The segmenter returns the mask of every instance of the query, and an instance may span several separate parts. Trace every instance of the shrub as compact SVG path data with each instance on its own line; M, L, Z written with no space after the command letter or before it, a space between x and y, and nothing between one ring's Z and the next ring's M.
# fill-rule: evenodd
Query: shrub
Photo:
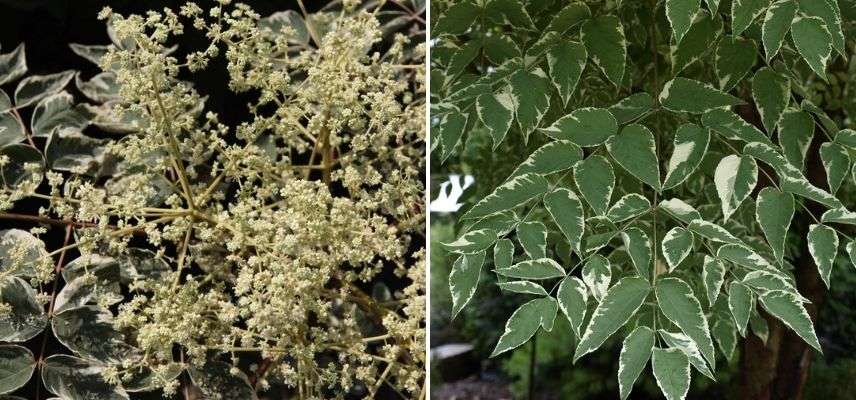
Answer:
M626 398L649 361L659 388L668 399L685 399L690 387L691 368L714 380L718 353L732 361L741 342L752 360L752 345L780 335L768 345L777 355L784 329L801 342L779 361L812 359L809 348L822 350L812 322L835 265L856 263L854 234L856 194L856 143L851 102L853 84L854 2L790 0L721 2L714 0L527 2L516 0L468 1L432 2L434 44L431 52L432 156L436 164L450 160L483 169L505 167L522 153L525 158L490 193L469 206L457 219L464 233L443 247L456 258L449 276L453 316L460 312L477 291L484 265L490 265L504 294L530 296L509 317L491 356L498 356L529 341L538 331L553 331L556 318L566 319L576 340L573 362L594 351L615 334L623 340L617 379L621 398ZM491 141L494 162L473 163L470 148ZM754 385L768 385L777 372L773 365L743 376L757 376Z
M24 78L17 85L12 99L0 90L0 171L2 175L0 218L26 224L33 228L0 230L0 359L0 393L10 393L26 384L37 369L45 389L64 399L127 399L137 392L160 390L167 396L182 391L184 398L255 399L258 392L302 398L375 397L381 388L406 398L424 396L425 295L423 181L425 130L423 12L420 2L365 3L334 0L315 13L289 10L262 18L247 5L220 0L207 11L190 2L180 8L123 16L106 7L98 17L108 20L109 46L70 44L73 51L104 69L88 81L73 71ZM211 111L190 78L224 59L230 90L248 99L246 120L230 127ZM0 85L23 78L27 69L23 44L0 58ZM207 38L207 44L178 58L170 40L191 30ZM52 249L41 239L59 229L65 243ZM78 103L64 89L71 80L88 101ZM51 336L64 346L61 354L45 354ZM23 117L33 107L30 125ZM14 211L34 209L30 215Z

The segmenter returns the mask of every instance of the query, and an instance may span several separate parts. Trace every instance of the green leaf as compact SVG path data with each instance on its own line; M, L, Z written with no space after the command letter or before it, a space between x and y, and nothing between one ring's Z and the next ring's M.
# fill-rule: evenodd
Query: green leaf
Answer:
M584 320L587 307L588 293L585 284L578 277L568 276L561 281L557 293L558 306L567 318L576 337L580 337L580 331Z
M831 55L832 49L832 37L823 20L818 17L811 17L797 16L793 21L791 28L791 35L798 51L802 57L815 73L825 80L827 80L825 70Z
M617 226L605 216L595 216L590 218L586 221L589 228L589 233L585 238L583 249L585 254L590 254L608 245L610 241L618 235L619 231Z
M795 210L795 206L793 196L789 193L784 193L772 187L766 187L758 193L756 204L756 219L768 242L779 265L783 262L787 233Z
M8 229L4 230L0 230L0 270L5 275L24 277L32 277L37 273L34 267L42 259L48 257L48 253L43 242L27 231L16 229Z
M852 149L856 149L856 130L848 129L842 129L835 135L834 140L835 142Z
M814 104L808 99L803 99L800 105L803 110L811 112L817 119L821 126L827 133L831 134L835 134L839 129L836 123L829 116L826 112Z
M743 245L733 244L726 244L717 249L716 257L720 259L728 261L752 270L764 269L775 270L775 268L765 259L749 248Z
M688 224L688 230L704 237L709 240L722 243L743 244L743 242L721 226L701 219L695 219Z
M761 316L757 309L752 312L750 319L750 326L753 334L755 334L766 345L769 338L769 327L765 318Z
M679 126L675 134L673 151L669 160L666 178L663 185L663 189L668 189L676 186L684 182L696 169L700 165L709 145L710 135L708 130L692 123L689 123Z
M604 257L596 254L591 256L582 269L581 275L584 282L597 301L601 301L608 291L612 275L609 261Z
M715 49L714 64L714 70L718 79L719 88L725 91L729 91L741 81L749 72L755 64L757 57L757 46L753 40L744 38L737 36L728 36L719 41Z
M682 200L677 198L673 198L668 200L664 200L659 203L658 207L664 210L675 218L686 224L688 224L694 220L702 218L701 217L700 213L693 207Z
M671 348L676 348L686 355L692 366L704 375L713 380L716 380L714 375L708 366L705 360L701 354L695 342L685 334L681 333L676 333L670 332L660 329L658 332L665 343Z
M4 54L0 54L0 86L16 80L24 75L27 71L25 51L25 47L24 43L20 43L12 52Z
M573 358L574 363L581 357L599 348L605 341L631 318L641 306L651 290L650 285L643 279L636 277L625 277L610 289L595 310L582 338L579 342Z
M502 142L511 126L516 108L513 96L507 92L496 93L498 94L490 93L483 94L478 97L476 103L476 110L480 120L486 127L493 141L493 149L495 150ZM456 127L460 125L462 131L467 121L455 125ZM460 138L462 132L456 136Z
M543 202L545 207L564 235L568 240L571 248L579 254L582 236L584 231L584 216L582 203L576 194L571 190L564 188L559 188L554 191L545 195Z
M0 147L21 142L26 138L24 127L22 126L11 112L5 112L0 115ZM1 104L0 108L5 108Z
M757 16L764 12L769 5L771 0L734 0L732 3L731 17L732 15L732 31L735 36L740 35L753 21Z
M473 219L487 216L511 209L532 199L545 193L549 190L549 182L541 176L536 174L528 173L514 178L504 183L495 189L492 193L481 200L462 216L461 219Z
M106 55L109 50L115 46L111 45L85 45L74 43L70 43L69 46L72 51L79 56L84 58L94 64L100 66L100 62L103 56ZM260 20L260 25L264 24Z
M802 338L808 344L817 350L823 352L816 336L812 322L799 297L794 293L779 291L771 291L761 295L759 298L764 309L769 313L781 321Z
M804 169L804 161L813 137L815 124L814 120L809 112L794 110L787 110L782 116L779 124L778 137L778 141L785 157L789 163L801 171Z
M82 168L86 176L98 176L105 160L107 140L103 139L96 139L82 134L79 130L72 128L54 129L45 144L45 155L48 166L54 170L72 172Z
M522 51L517 44L510 37L503 35L493 35L485 37L483 47L485 56L494 64L499 65L510 59L522 57Z
M700 7L700 0L665 0L666 16L671 25L676 43L680 43L684 36L690 28L692 22Z
M0 341L7 342L24 342L31 339L41 332L47 324L47 318L43 308L36 298L36 292L31 285L18 277L9 276L0 281L0 303L8 306L9 310L0 316Z
M834 229L821 224L811 224L807 238L809 250L814 261L817 266L819 273L827 288L830 288L830 277L838 249L839 243L838 235Z
M530 221L519 224L517 228L517 238L529 258L534 259L546 258L547 232L546 226L542 223L537 221Z
M581 27L581 38L587 49L589 56L615 86L620 86L624 76L627 52L626 48L627 44L623 27L619 18L613 15L603 15L586 21Z
M735 352L737 342L736 329L733 323L730 319L718 319L713 325L712 330L712 334L720 350L729 362L732 360Z
M762 40L767 61L771 60L778 52L782 45L786 36L790 29L793 20L796 14L796 5L793 0L777 0L767 9L762 28Z
M88 266L87 271L94 275L94 279L82 276L74 277L70 279L66 278L66 284L56 297L54 312L59 313L68 309L79 307L88 304L94 304L105 302L112 305L121 301L120 272L119 264L115 259L104 257L104 263L94 263ZM87 258L93 256L85 256L77 259ZM74 264L69 262L69 266Z
M82 129L88 125L88 118L74 106L72 96L63 91L44 98L36 107L32 115L31 124L31 130L33 135L37 137L48 137L55 128L68 127Z
M854 268L856 268L856 238L846 245L846 250L849 256L851 263Z
M451 57L446 70L446 75L453 79L463 72L470 63L480 54L482 47L482 42L479 40L471 40L458 48Z
M790 81L785 77L777 73L767 66L758 70L754 76L752 82L752 95L758 110L762 118L762 123L768 134L772 134L790 100Z
M520 346L528 341L537 331L539 327L544 327L545 330L550 331L557 312L558 306L556 300L550 297L544 297L531 300L518 308L506 322L504 331L490 357L494 357L502 353Z
M654 136L647 127L637 124L631 124L624 127L619 134L610 138L606 143L606 147L613 159L632 175L658 192L661 190L659 167Z
M702 278L709 303L712 307L716 301L724 280L726 269L725 265L719 260L706 254L703 263Z
M825 170L830 193L834 195L845 181L850 170L851 160L847 149L843 146L836 143L828 142L822 144L820 148L820 156Z
M651 210L651 204L649 200L640 194L636 193L630 193L619 199L607 212L607 216L612 222L617 223L637 217Z
M512 94L516 111L515 115L521 131L524 135L524 141L528 141L529 136L538 126L541 120L549 107L550 91L550 84L544 73L539 67L531 72L524 70L519 71L509 78L512 89Z
M112 363L119 363L134 356L139 356L130 345L126 343L123 334L113 328L113 315L107 310L95 305L89 305L63 311L53 316L51 323L53 332L58 341L78 355L87 359L92 359Z
M32 376L36 366L36 362L32 352L28 349L24 347L16 345L0 345L0 394L5 394L10 393L26 385Z
M441 161L445 161L453 152L460 141L467 126L468 116L458 111L452 111L443 116L437 128L439 134L441 149Z
M821 216L821 222L828 223L839 223L843 224L856 225L856 212L850 211L843 207L828 210Z
M728 305L735 322L737 328L741 335L745 337L751 311L755 306L755 299L749 288L744 284L735 281L730 284L728 290Z
M578 161L582 159L582 150L575 144L569 141L560 140L549 142L533 152L529 157L514 170L507 180L528 173L536 173L542 175L547 175L565 170L570 168Z
M603 143L618 131L618 123L613 115L608 110L600 108L580 108L561 118L556 121L549 127L540 130L544 134L558 140L568 140L580 146L585 147L597 146Z
M514 243L509 239L502 238L497 241L494 247L494 265L495 269L510 268L513 262Z
M203 398L218 398L222 400L258 400L257 395L248 378L244 373L240 371L233 373L231 365L227 363L218 361L209 361L200 367L192 366L188 368L189 375L194 385L200 389Z
M778 271L774 272L766 270L759 270L750 272L743 277L741 283L757 290L761 293L772 290L782 290L791 291L798 294L797 290L792 282L791 283L785 275Z
M707 6L711 13L716 13L719 7L720 0L706 0L706 2Z
M772 143L766 135L732 111L727 109L717 109L706 112L701 119L702 125L713 130L713 131L727 139L743 141L748 143L757 142L772 145Z
M669 267L667 271L671 272L688 256L693 246L693 237L692 233L681 227L674 227L666 233L661 243L662 249L662 253Z
M714 43L721 32L722 28L721 20L718 16L714 19L708 12L701 10L695 17L688 31L680 43L673 43L670 47L670 54L673 74L677 74L694 62L699 60L711 50L711 43Z
M16 107L21 108L37 102L43 98L60 91L70 82L74 75L74 71L69 70L54 74L46 75L34 75L26 78L19 83L14 93Z
M621 100L617 103L613 105L608 109L619 124L626 124L635 120L647 114L654 106L654 100L652 96L646 92L639 92L631 95Z
M628 254L639 276L646 279L650 279L652 254L652 244L645 232L640 229L632 226L621 233L622 240Z
M481 13L481 9L475 5L472 1L465 0L454 4L445 11L438 19L432 31L432 36L438 36L445 33L455 35L463 34L468 30L472 23L476 21Z
M743 150L744 155L749 155L770 165L775 169L780 179L780 187L783 191L792 193L809 199L830 207L836 208L841 206L841 202L834 196L812 185L802 174L798 169L793 166L777 151L769 145L758 143L748 143Z
M44 160L40 152L33 147L23 144L10 144L0 148L0 155L9 157L10 163L4 166L2 170L2 177L5 184L12 188L16 188L22 183L32 178L39 182L41 181L41 174L44 169ZM36 164L41 167L37 169L39 177L33 178L34 173L26 169L26 164Z
M505 276L512 278L536 280L540 280L556 278L565 276L565 271L557 262L549 258L540 258L542 259L528 260L515 264L507 268L496 268L496 273Z
M96 102L103 103L120 99L119 90L119 85L116 81L116 74L112 72L103 72L96 75L88 81L82 81L78 72L75 76L75 86L87 97Z
M813 17L818 17L822 19L831 36L832 47L840 54L846 57L845 38L842 27L841 13L836 0L797 0L800 12Z
M47 390L63 399L75 400L82 399L117 400L128 400L129 396L121 386L107 383L103 376L105 365L95 361L90 361L66 355L59 354L48 357L41 369L41 377Z
M449 276L449 285L452 301L452 318L454 319L472 298L476 291L480 279L481 271L485 257L485 252L481 251L473 254L463 254L453 263L451 272Z
M723 158L717 166L715 171L714 180L718 196L720 198L722 211L724 215L724 221L728 219L745 199L749 196L757 183L758 169L756 162L753 158L746 156L729 155Z
M544 288L539 284L527 281L510 281L508 282L498 282L497 285L501 290L515 293L526 294L530 294L544 296L548 296L548 294Z
M619 357L618 379L620 394L620 398L623 400L627 399L635 382L644 369L651 356L655 342L654 332L650 328L643 326L638 326L629 334L624 339Z
M551 48L547 55L548 66L551 80L561 96L564 105L567 106L579 81L581 75L586 65L587 57L587 52L585 46L579 42L567 41L562 41Z
M691 338L697 345L704 358L710 363L711 367L715 367L715 358L712 340L709 331L707 319L703 312L700 304L689 285L679 278L669 277L656 281L655 292L659 307L664 316L680 328L682 332Z
M659 348L653 348L652 368L658 387L660 388L667 400L684 400L690 385L690 365L689 360L685 354L678 349L674 348L665 349Z
M677 77L665 84L659 97L661 105L668 110L675 112L695 113L700 114L712 109L728 106L743 104L742 100L726 93L720 91L707 84L695 80L679 77Z
M591 12L589 8L585 3L579 2L571 2L555 15L545 30L547 32L557 32L562 33L590 18Z
M535 27L531 18L524 6L524 3L520 0L492 0L486 4L486 15L493 23L504 25L508 24L518 28L533 30Z
M292 10L285 10L287 11L276 12L267 17L263 18L259 21L259 26L266 34L268 30L271 37L276 38L284 27L291 28L295 32L294 37L289 38L289 42L305 45L310 45L311 37L307 24L299 12ZM78 54L87 58L95 63L99 65L98 58L90 58L78 53Z
M604 215L608 209L612 193L615 183L615 177L611 164L605 157L598 155L592 155L576 164L573 169L573 174L579 190L585 200L598 215Z
M480 252L486 249L494 243L497 239L497 232L491 229L481 229L477 230L472 230L467 232L454 241L449 243L444 243L443 247L452 252L464 254L472 254Z

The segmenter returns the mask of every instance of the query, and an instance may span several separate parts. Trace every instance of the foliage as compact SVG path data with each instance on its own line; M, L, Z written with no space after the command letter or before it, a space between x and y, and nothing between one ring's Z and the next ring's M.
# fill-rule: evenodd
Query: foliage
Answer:
M739 338L754 334L766 340L766 314L779 320L819 352L822 347L795 280L793 262L807 253L826 286L834 286L833 271L856 261L854 234L856 194L856 143L852 110L844 105L853 82L855 16L853 1L729 1L671 0L643 2L601 1L572 2L503 0L432 2L431 114L432 156L437 163L453 160L477 169L512 168L493 188L457 217L464 233L443 246L457 257L449 278L454 310L462 310L478 291L485 264L491 265L503 295L524 297L501 331L493 357L522 345L538 333L559 329L555 318L566 319L576 341L573 361L597 350L613 336L623 341L616 384L623 399L649 364L660 390L669 399L687 398L692 368L712 379L720 358L734 359ZM485 141L491 143L494 163L468 158ZM524 161L508 165L524 148L529 155Z
M24 44L0 57L0 85L19 81L12 98L0 89L0 174L0 211L14 211L23 204L39 204L36 215L1 213L0 218L37 223L31 230L0 230L0 394L12 393L38 375L47 390L63 399L128 399L135 392L192 393L203 398L256 399L259 392L291 393L300 398L375 397L381 388L409 399L424 396L425 291L424 216L422 208L425 130L423 12L421 1L391 2L332 1L316 13L284 11L263 18L246 5L220 0L207 10L188 2L181 9L122 16L106 8L98 17L108 20L109 45L70 44L73 51L104 69L89 80L72 71L28 77ZM205 112L205 99L187 78L223 58L232 92L248 97L247 120L229 127L213 112ZM179 61L169 40L191 28L208 38L207 46ZM50 250L41 238L51 226L64 227L65 244ZM52 335L70 354L45 355L45 344ZM35 354L18 343L41 337L41 353ZM78 103L66 89L71 79L87 100ZM23 116L32 108L30 124Z

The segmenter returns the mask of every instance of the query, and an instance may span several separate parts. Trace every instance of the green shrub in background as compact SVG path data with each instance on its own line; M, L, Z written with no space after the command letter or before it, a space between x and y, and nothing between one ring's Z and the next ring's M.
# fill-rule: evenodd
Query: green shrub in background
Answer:
M464 233L444 246L455 258L449 278L453 317L480 291L525 299L507 317L491 356L499 356L539 335L563 328L575 337L570 365L612 340L620 342L616 388L624 399L647 366L666 398L686 398L693 368L709 381L728 360L740 364L740 394L746 398L761 398L761 393L786 397L803 391L806 363L823 347L812 322L841 269L852 268L855 251L856 133L853 129L854 5L853 1L706 1L696 0L575 2L494 0L432 2L432 158L480 170L513 169L501 178L476 180L491 192L474 199L457 219ZM494 275L499 292L478 286L484 274ZM477 152L488 141L493 152ZM568 327L556 325L557 318L566 320Z

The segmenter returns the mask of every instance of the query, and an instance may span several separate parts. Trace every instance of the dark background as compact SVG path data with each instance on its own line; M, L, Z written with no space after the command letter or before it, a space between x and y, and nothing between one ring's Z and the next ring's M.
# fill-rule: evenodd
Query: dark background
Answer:
M68 69L81 71L85 80L100 72L97 66L75 54L68 47L68 43L90 44L111 44L106 32L105 21L97 20L97 15L107 4L117 13L124 15L135 13L142 14L149 10L161 10L166 6L176 12L186 1L174 0L0 0L0 51L5 53L11 51L20 43L26 43L26 55L28 67L28 75L53 73ZM218 113L225 124L232 125L247 115L245 104L251 99L250 95L235 95L226 85L228 78L223 57L215 58L206 70L193 75L193 80L201 94L210 96L207 102L208 110ZM180 46L174 54L181 61L189 51L202 50L207 46L206 38L188 24L185 24L185 34L171 39L171 43ZM290 9L299 10L296 0L243 0L263 17L278 11ZM304 2L310 13L323 6L325 1L309 0ZM196 3L205 10L216 2L209 0L201 0Z

